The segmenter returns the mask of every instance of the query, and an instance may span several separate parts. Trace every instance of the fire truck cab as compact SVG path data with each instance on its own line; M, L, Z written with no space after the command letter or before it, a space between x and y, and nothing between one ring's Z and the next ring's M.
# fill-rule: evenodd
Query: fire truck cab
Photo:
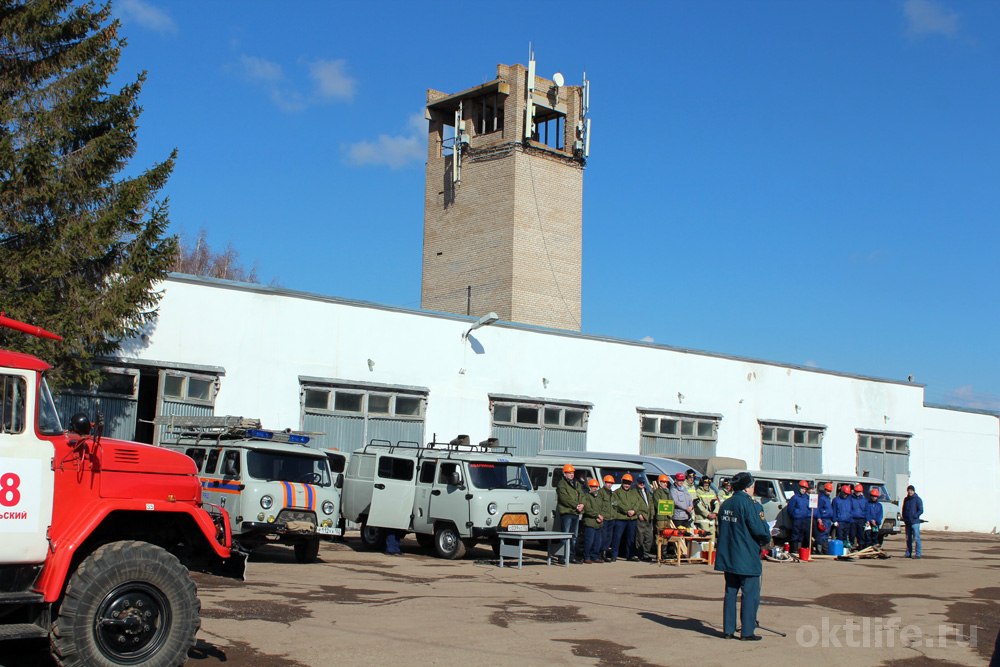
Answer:
M48 637L55 657L63 665L166 665L183 663L200 623L196 588L186 568L242 574L245 557L233 551L225 512L204 507L193 464L186 457L155 447L101 437L100 423L93 432L87 415L74 415L72 433L63 429L44 375L50 366L32 355L0 349L0 635L0 640ZM57 335L0 315L0 326L45 338L61 340Z

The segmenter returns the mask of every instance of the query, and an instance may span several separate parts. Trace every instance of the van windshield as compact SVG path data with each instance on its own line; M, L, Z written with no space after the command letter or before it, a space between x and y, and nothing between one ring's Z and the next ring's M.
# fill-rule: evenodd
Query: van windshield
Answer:
M247 454L248 475L252 478L267 481L281 481L314 484L325 487L331 485L331 480L328 463L325 457L320 458L277 452L250 450Z
M488 462L469 462L470 483L476 488L489 490L496 489L519 489L530 490L532 487L524 464L514 463Z

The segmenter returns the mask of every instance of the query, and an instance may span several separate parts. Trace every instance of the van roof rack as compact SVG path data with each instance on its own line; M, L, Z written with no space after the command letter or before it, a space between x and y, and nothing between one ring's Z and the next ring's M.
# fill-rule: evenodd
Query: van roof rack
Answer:
M263 428L259 419L231 415L219 416L196 416L162 415L153 419L153 424L164 427L164 434L174 436L173 442L185 438L193 438L198 442L204 439L210 439L218 442L222 440L249 439L262 440L288 444L309 444L311 433L290 430L278 431Z

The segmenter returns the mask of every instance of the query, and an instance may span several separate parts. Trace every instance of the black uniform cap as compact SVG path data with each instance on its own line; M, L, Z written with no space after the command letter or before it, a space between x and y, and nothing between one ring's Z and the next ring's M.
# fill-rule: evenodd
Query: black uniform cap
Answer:
M740 472L734 475L730 481L732 488L737 491L744 490L750 487L754 482L752 475L747 472Z

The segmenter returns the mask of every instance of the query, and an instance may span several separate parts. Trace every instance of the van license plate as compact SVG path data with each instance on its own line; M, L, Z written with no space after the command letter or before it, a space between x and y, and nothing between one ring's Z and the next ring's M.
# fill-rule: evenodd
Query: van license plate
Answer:
M337 535L338 533L335 527L327 527L319 526L316 530L317 533L323 535Z
M523 524L514 524L506 526L506 530L509 532L528 532L530 526Z

